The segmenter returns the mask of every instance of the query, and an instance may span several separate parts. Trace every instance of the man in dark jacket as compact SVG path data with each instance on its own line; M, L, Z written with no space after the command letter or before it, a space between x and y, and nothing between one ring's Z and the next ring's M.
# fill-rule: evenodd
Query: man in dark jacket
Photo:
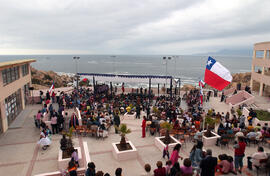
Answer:
M116 135L118 133L118 129L117 128L119 127L120 123L120 118L117 111L116 113L115 111L114 119L115 131Z
M216 157L212 157L212 150L210 149L208 149L206 153L206 157L202 160L200 164L201 172L201 176L215 176L215 168L217 164L217 159Z

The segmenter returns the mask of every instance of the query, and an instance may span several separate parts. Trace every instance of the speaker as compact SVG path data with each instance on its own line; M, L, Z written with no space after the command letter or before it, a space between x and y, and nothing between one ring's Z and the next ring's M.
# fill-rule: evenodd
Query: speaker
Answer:
M34 90L34 87L29 87L29 90Z

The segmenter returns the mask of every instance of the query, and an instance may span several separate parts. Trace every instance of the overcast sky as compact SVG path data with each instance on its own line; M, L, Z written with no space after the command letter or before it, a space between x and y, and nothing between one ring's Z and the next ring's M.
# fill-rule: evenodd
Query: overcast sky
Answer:
M182 54L180 55L200 53L213 52L225 49L251 49L256 42L268 41L270 36L270 0L0 0L0 54Z

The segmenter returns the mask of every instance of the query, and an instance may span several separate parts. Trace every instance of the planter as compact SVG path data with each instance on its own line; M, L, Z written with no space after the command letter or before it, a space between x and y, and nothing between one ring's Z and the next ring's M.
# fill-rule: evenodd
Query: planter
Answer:
M58 162L58 169L61 170L66 170L68 166L68 164L71 159L72 158L65 158L61 157L63 156L63 153L61 149L59 149ZM75 150L76 148L78 152L79 164L81 168L83 165L83 161L82 157L81 148L79 147L75 147Z
M269 124L267 125L270 126L270 121L262 121L257 118L254 118L253 120L253 124L255 127L258 123L262 125L260 126L264 126L265 124Z
M123 151L119 151L118 147L116 146L121 144L119 143L121 142L113 143L112 144L112 150L114 158L119 161L127 160L132 159L136 159L138 154L138 152L134 145L133 145L131 141L127 141L127 142L131 147L131 149Z
M219 138L221 137L217 134L211 131L211 132L213 136L211 137L206 137L203 135L203 143L204 147L210 146L214 146L215 145L218 138ZM207 131L205 129L203 132L203 134Z
M128 114L128 113L127 111L124 115L124 119L127 120L127 119L130 120L134 120L136 117L136 112L135 112L132 114Z
M166 144L162 143L164 142L160 140L163 138L165 138L165 136L161 136L163 137L155 137L155 145L160 151L164 151L163 150L166 146ZM174 143L170 143L169 146L169 151L173 150L173 148L174 148L176 144L181 144L177 139L172 136L170 136L172 140L176 141Z

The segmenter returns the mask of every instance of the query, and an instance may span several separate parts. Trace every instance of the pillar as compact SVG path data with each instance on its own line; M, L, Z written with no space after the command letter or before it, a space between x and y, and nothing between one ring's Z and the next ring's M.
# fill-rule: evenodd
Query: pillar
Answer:
M24 93L25 89L24 91L24 86L20 89L21 91L20 90L21 97L22 109L25 109L25 98Z
M149 78L149 101L150 103L151 95L151 78Z
M159 95L159 82L158 84L158 97Z
M170 97L172 101L172 77L170 80Z
M263 83L261 81L260 83L259 96L262 96L263 94Z
M7 117L5 111L6 113L5 106L5 100L4 100L0 102L1 114L1 119L0 119L2 122L2 128L3 132L7 131L8 129L8 122Z

